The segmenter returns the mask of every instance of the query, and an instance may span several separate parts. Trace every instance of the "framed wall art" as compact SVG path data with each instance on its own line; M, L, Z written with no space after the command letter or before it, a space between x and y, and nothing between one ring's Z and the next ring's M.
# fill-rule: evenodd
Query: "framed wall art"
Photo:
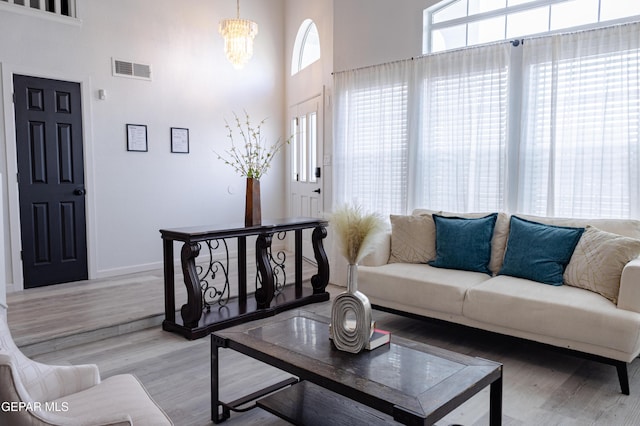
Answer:
M171 153L189 153L189 130L185 128L181 128L171 127Z
M142 152L148 152L147 125L134 124L126 124L127 134L127 151Z

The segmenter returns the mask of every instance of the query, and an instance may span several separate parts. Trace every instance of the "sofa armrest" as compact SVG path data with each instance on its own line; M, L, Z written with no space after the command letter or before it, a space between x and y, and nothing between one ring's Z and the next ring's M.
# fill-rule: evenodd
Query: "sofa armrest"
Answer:
M640 258L637 258L627 263L622 272L617 307L623 309L640 313Z
M390 230L383 233L378 238L376 246L374 250L366 256L364 258L360 263L364 266L380 266L388 263L391 251L391 232Z

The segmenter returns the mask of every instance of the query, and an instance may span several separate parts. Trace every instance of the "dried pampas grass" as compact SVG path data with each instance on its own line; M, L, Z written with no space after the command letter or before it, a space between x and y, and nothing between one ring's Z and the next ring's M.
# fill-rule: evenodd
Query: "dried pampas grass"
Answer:
M349 264L358 264L365 256L371 252L378 237L382 231L386 229L386 224L378 214L364 214L359 206L355 207L346 205L334 211L330 218L330 223L339 239L342 254L347 260Z

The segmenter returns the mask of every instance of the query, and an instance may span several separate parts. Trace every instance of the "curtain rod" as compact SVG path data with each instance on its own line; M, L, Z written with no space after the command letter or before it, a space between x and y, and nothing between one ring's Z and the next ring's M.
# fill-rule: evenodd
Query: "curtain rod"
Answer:
M503 40L493 43L474 46L468 46L450 50L422 55L405 59L397 60L345 70L332 72L331 75L363 70L384 65L389 65L401 62L429 57L462 50L485 47L489 45L496 45L507 42L516 47L525 43L525 38L521 38L507 41ZM574 31L564 32L559 31L547 33L541 35L528 37L526 40L533 40L560 34L567 35L585 32L598 30L606 28L612 28L618 26L640 24L640 20L636 20L618 21L610 25L579 29Z
M380 66L385 65L389 65L397 63L402 62L410 61L415 59L415 57L410 57L412 58L396 60L383 63L364 66L346 70L331 72L331 75L354 71L358 71L366 69Z
M489 45L495 45L507 42L504 40L502 40L494 43L472 46L468 46L449 50L441 52L431 53L405 59L396 60L383 63L364 66L346 70L332 72L331 75L339 74L347 72L358 71L379 66L395 64L401 62L405 62L444 54L457 51L469 49L475 49L485 47ZM524 42L524 40L516 40L508 42L512 43L515 41Z

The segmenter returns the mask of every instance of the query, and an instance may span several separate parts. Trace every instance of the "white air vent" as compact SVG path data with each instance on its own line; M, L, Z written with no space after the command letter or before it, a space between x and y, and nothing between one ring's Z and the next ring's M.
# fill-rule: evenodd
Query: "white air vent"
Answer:
M114 59L112 59L112 71L114 76L133 78L148 80L151 81L151 69L150 65L136 63Z

